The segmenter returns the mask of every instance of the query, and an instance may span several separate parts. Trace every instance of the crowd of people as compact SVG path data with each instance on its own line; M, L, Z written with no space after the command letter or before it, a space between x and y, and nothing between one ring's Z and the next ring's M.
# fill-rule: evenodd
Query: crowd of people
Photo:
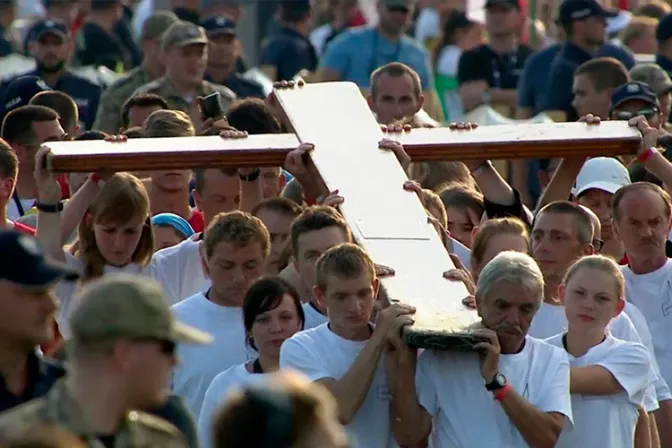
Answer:
M471 331L478 341L467 353L410 347L400 336L417 311L401 297L390 297L382 286L395 270L368 255L338 207L351 199L325 189L307 161L315 147L307 142L289 152L283 166L255 168L206 166L196 169L56 174L47 168L48 142L102 140L121 145L133 139L215 136L228 140L289 130L271 92L245 74L249 67L237 31L244 8L234 0L175 1L173 11L153 11L133 33L134 5L118 0L45 0L45 17L35 20L19 43L7 32L0 51L26 53L35 59L37 69L0 84L0 447L323 447L327 448L450 447L672 447L672 261L672 167L668 127L672 86L672 9L667 3L619 4L620 13L594 0L543 2L534 21L522 0L488 0L480 17L467 3L441 1L416 5L414 0L379 0L376 24L368 24L361 3L343 0L316 6L305 0L282 1L268 16L258 67L268 80L352 81L362 89L372 113L386 130L450 125L455 132L476 132L477 125L464 120L478 107L491 107L522 120L542 114L599 127L603 120L621 120L642 134L637 155L589 158L585 156L512 161L506 170L486 159L455 162L414 162L390 132L379 147L394 154L409 178L401 188L418 197L455 267L443 274L446 282L463 282L469 297L447 297L481 320ZM76 65L104 66L123 75L111 85L99 85L72 72ZM0 29L9 29L19 2L0 0ZM657 64L635 61L649 54Z

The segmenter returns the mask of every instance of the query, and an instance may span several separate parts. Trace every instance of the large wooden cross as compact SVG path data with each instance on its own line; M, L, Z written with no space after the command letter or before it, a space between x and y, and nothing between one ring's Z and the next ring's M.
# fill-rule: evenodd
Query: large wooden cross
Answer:
M48 143L51 149L49 165L55 172L92 172L101 169L124 171L158 170L234 166L282 166L287 153L304 141L316 145L311 157L325 187L330 191L337 189L346 200L341 209L357 240L377 263L392 267L396 272L395 276L382 280L390 298L416 306L415 324L404 332L407 342L427 348L470 349L474 341L469 328L479 320L475 312L464 307L461 300L468 294L463 284L444 280L442 273L454 267L433 226L427 222L427 215L418 197L401 188L407 176L392 153L378 149L378 142L385 137L356 85L352 83L340 82L302 85L274 92L288 126L295 134L254 135L238 140L225 140L218 137L203 137L132 139L125 143L94 141ZM592 156L636 153L642 137L624 122L606 122L597 126L575 123L483 127L470 131L456 131L448 129L418 129L391 136L402 142L414 161L523 158L579 155Z

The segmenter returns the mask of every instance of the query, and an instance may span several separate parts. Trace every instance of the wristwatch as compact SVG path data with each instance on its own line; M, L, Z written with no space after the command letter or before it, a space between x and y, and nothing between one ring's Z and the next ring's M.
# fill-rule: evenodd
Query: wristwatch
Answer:
M63 201L60 201L55 204L46 204L38 202L35 203L35 208L39 211L46 213L59 213L63 211L64 207Z
M496 391L504 388L507 384L507 380L504 374L498 372L490 383L487 383L485 386L488 391Z

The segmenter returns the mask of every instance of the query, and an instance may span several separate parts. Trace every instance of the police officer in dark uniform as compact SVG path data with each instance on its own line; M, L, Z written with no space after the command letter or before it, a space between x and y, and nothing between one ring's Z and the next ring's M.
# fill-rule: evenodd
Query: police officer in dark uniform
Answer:
M658 51L656 55L656 63L672 77L672 13L662 18L659 23L656 30L656 39L658 42Z
M5 57L15 52L14 46L12 44L8 35L8 29L15 18L16 14L16 0L0 0L0 57Z
M227 16L216 16L206 20L201 24L208 36L209 42L209 49L208 66L205 80L228 87L240 98L252 97L265 98L265 94L261 85L255 81L246 79L236 71L236 56L235 51L237 38L236 33L236 23Z
M67 27L63 22L48 19L39 21L29 30L27 38L30 51L36 62L37 67L34 71L24 74L41 78L51 89L66 93L74 99L78 107L80 119L86 129L90 129L93 123L99 100L102 91L101 87L76 74L72 73L67 67L71 35ZM4 97L7 88L11 80L0 85L0 98Z
M596 0L566 0L560 5L559 22L567 34L567 40L560 49L551 66L549 90L543 109L547 111L565 111L567 121L576 121L578 118L576 110L572 107L574 73L580 65L595 57L604 43L606 28L606 19L617 16L617 11L604 9Z

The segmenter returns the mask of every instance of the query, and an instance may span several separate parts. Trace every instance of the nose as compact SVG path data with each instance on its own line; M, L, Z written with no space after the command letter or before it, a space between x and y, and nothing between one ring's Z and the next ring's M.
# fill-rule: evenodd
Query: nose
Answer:
M519 318L519 310L518 310L514 307L512 307L507 317L507 322L512 326L517 327L519 324L520 319Z
M271 319L271 322L269 328L270 332L274 334L280 333L282 331L282 327L279 321L279 319Z
M124 236L122 232L117 232L114 234L113 241L112 240L114 249L118 251L124 249Z
M239 267L234 268L232 273L233 281L236 283L240 283L245 281L245 275L244 277L242 266L237 266Z

